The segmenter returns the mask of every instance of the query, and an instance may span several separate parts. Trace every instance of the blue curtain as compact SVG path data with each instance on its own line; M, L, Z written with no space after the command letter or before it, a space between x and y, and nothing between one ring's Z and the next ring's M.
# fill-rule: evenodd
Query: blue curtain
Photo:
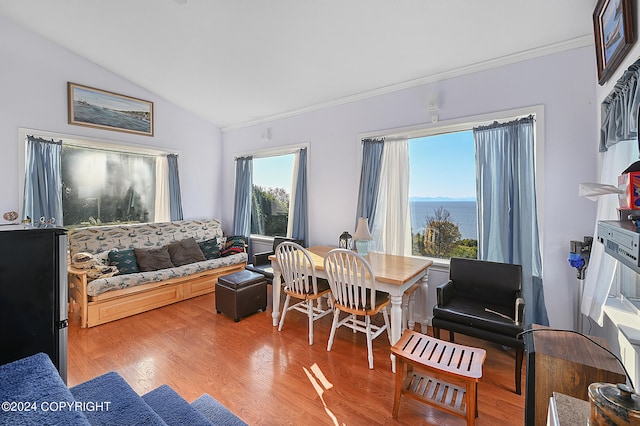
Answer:
M168 167L169 189L170 215L171 220L182 220L183 216L180 187L178 165L178 156L174 154L167 155Z
M375 214L375 210L379 189L381 170L382 155L384 147L384 139L365 139L362 141L363 153L356 216L356 224L359 217L367 218L370 225L374 224Z
M234 206L233 234L245 237L247 242L250 234L251 214L252 190L252 156L240 157L236 159L236 174Z
M600 152L607 151L609 147L621 141L628 140L636 140L638 136L638 110L640 106L640 60L638 60L627 69L619 79L611 93L604 99L601 105L601 127L599 149Z
M23 211L23 218L30 217L35 224L43 217L48 222L55 218L55 225L63 225L62 198L61 155L62 141L46 140L28 135L27 140L26 164Z
M477 167L478 225L478 259L523 265L523 294L526 305L525 321L529 324L534 323L548 325L548 319L544 299L542 280L542 266L540 252L536 208L533 126L534 120L532 116L507 123L495 123L486 127L473 128Z
M304 241L304 247L308 247L308 212L307 189L307 148L301 148L297 157L297 172L293 208L293 215L291 237L300 240Z

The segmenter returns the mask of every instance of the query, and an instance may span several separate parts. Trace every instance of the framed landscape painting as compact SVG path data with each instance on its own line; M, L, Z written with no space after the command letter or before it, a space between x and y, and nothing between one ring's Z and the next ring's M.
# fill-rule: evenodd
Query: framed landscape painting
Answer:
M630 0L598 0L593 15L594 32L596 51L598 75L598 81L600 85L604 84L615 70L632 47L634 39L632 13Z
M132 133L149 136L153 136L153 102L143 100L69 82L68 87L68 116L69 124Z

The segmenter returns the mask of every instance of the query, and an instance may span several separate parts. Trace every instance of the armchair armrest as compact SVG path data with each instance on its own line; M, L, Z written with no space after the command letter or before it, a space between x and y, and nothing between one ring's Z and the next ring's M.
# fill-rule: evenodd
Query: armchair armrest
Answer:
M449 281L440 285L436 288L437 298L437 306L443 306L449 302L452 298L454 294L453 281L449 280Z
M268 252L255 253L253 257L253 264L256 265L260 265L269 264L270 262L267 258L275 253L272 251L270 251Z
M524 322L525 306L525 302L523 298L522 297L518 297L515 302L515 324L520 324L523 320Z

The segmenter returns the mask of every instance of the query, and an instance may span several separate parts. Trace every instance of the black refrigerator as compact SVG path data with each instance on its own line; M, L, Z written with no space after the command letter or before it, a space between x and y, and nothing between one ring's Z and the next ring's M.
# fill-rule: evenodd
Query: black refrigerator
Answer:
M67 232L64 228L49 227L41 228L22 225L0 225L0 365L41 352L48 354L66 384L67 378L68 299L67 276Z

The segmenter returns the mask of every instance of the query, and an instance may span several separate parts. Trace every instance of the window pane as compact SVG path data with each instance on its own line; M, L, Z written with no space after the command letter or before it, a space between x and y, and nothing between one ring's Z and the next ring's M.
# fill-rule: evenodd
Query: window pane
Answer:
M419 138L409 139L410 175L409 194L413 255L442 258L459 257L477 258L477 233L475 157L473 133L469 130Z
M62 154L63 203L64 225L91 225L113 223L154 222L155 190L155 168L156 158L152 156L93 149L63 144Z
M258 158L253 159L253 184L251 226L251 234L270 236L287 236L288 221L295 154Z

